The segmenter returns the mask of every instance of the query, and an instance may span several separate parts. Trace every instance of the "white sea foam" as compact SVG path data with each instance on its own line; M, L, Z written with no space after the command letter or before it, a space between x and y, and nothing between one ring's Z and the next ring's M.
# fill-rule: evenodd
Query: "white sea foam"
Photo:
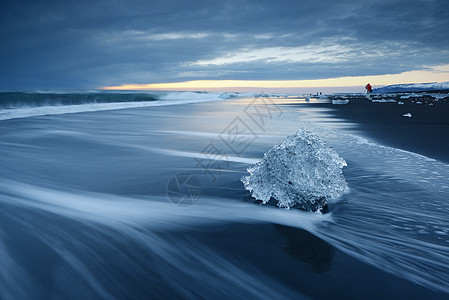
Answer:
M304 229L313 229L315 224L331 219L331 215L318 215L296 210L284 211L268 207L261 207L248 203L234 200L215 198L203 198L193 207L179 207L169 202L167 198L152 196L148 199L141 199L102 194L77 191L59 191L4 179L0 184L1 190L13 196L2 197L1 202L24 208L41 210L75 219L104 224L118 228L125 225L140 224L145 224L154 229L175 229L181 224L199 224L211 222L218 222L237 221L241 222L268 221L281 224L299 226L303 225Z
M185 157L201 159L209 159L207 153L197 152L182 151L180 150L168 149L148 147L147 149L151 151L157 152L161 154L173 156ZM246 157L227 155L221 156L214 156L214 160L218 161L233 162L243 163L248 164L252 164L257 163L260 159Z
M136 272L151 285L152 276L157 276L157 281L166 283L180 294L189 298L195 298L197 285L184 284L188 281L194 281L204 277L210 278L209 284L213 283L213 290L209 294L221 293L226 291L235 297L241 297L263 299L288 299L297 294L281 283L252 268L246 268L214 251L201 242L192 242L176 236L173 241L167 234L159 235L160 229L164 232L177 231L184 228L230 222L251 223L271 222L313 231L317 224L330 219L330 215L319 215L296 211L285 212L267 207L259 207L248 203L226 199L204 198L193 207L179 207L169 202L166 198L151 196L146 200L103 194L98 194L72 190L60 191L3 179L0 183L0 190L4 193L0 199L0 204L17 208L20 212L27 211L31 214L37 214L40 218L21 220L12 214L13 222L20 222L22 229L32 232L33 236L47 245L58 264L53 271L55 283L69 295L77 294L77 291L70 291L74 280L80 280L89 287L91 298L114 298L111 287L122 287L121 277L102 277L97 273L108 272L110 262L98 256L98 249L105 249L117 259L126 263L122 266L117 266L122 275L131 276ZM27 273L19 274L20 268L17 261L9 258L5 252L0 258L0 283L11 283L6 290L2 290L0 295L8 300L13 292L15 296L32 291L29 287L15 285L26 283ZM57 216L75 224L80 228L85 228L82 240L79 240L57 224L47 223L43 227L41 221ZM163 270L148 270L154 266L149 262L135 262L138 249L165 266ZM116 245L125 242L133 247L123 251ZM0 239L0 251L4 249ZM10 277L16 273L19 277Z
M102 111L123 109L145 107L174 105L195 103L213 101L219 101L227 98L227 95L232 93L222 93L206 92L202 93L190 92L176 92L156 93L155 91L154 96L160 100L148 101L138 101L99 103L91 103L71 105L51 105L27 107L26 105L22 107L14 108L0 109L0 121L4 120L31 117L38 116L68 114L86 112ZM74 95L78 95L82 92L74 93ZM114 95L111 91L109 96ZM120 94L116 97L120 98Z

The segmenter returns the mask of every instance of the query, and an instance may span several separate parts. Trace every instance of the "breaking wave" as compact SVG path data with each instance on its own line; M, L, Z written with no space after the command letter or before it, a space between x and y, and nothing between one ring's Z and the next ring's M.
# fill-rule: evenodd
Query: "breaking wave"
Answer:
M0 120L12 119L36 116L62 114L83 112L111 110L137 107L158 106L215 101L237 97L239 95L232 93L208 92L145 92L131 91L127 92L107 91L73 91L69 92L53 91L37 91L27 92L22 91L18 92L0 92Z
M317 136L308 131L300 129L296 134L289 136L281 143L275 146L265 154L263 159L254 166L248 169L250 176L241 177L245 188L251 192L253 197L265 204L272 199L276 200L279 207L284 208L298 208L310 211L322 211L326 206L328 200L337 198L346 190L347 186L342 170L346 163L332 148L328 146Z
M150 101L158 100L158 95L143 93L118 93L98 92L94 92L90 92L82 93L83 92L73 93L37 92L6 92L0 93L0 108L25 108L33 107L50 106L73 105L105 103L135 102Z

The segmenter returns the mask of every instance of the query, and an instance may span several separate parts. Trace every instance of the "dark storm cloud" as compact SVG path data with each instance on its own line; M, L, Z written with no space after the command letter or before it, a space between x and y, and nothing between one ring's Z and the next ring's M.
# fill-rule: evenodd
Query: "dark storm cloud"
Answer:
M197 79L309 79L347 76L395 73L422 68L427 65L449 64L449 1L396 1L392 0L368 1L176 1L161 1L78 1L74 2L48 1L15 1L3 6L0 15L0 77L0 88L89 88L127 83L169 82Z

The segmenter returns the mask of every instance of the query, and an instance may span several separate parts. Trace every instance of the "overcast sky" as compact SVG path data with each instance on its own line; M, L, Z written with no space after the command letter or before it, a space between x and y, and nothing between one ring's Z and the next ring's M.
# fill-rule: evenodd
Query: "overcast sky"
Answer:
M367 1L309 0L231 1L227 0L139 1L99 0L79 1L28 1L14 0L2 5L0 12L0 89L69 88L96 88L113 85L176 82L191 80L289 80L318 79L348 76L392 74L449 64L449 0L391 0Z

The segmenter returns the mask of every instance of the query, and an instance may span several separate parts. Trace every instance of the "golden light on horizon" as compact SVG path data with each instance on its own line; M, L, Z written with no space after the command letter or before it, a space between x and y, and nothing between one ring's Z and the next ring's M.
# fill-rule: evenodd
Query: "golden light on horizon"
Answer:
M103 87L104 90L184 90L200 89L241 88L270 88L274 89L279 88L304 88L337 87L363 86L368 82L378 86L397 84L432 82L440 82L449 81L449 65L445 65L432 67L427 70L411 71L396 74L392 74L368 76L355 76L309 80L287 80L279 81L257 80L199 80L180 82L164 83L142 84L127 84L116 86Z

